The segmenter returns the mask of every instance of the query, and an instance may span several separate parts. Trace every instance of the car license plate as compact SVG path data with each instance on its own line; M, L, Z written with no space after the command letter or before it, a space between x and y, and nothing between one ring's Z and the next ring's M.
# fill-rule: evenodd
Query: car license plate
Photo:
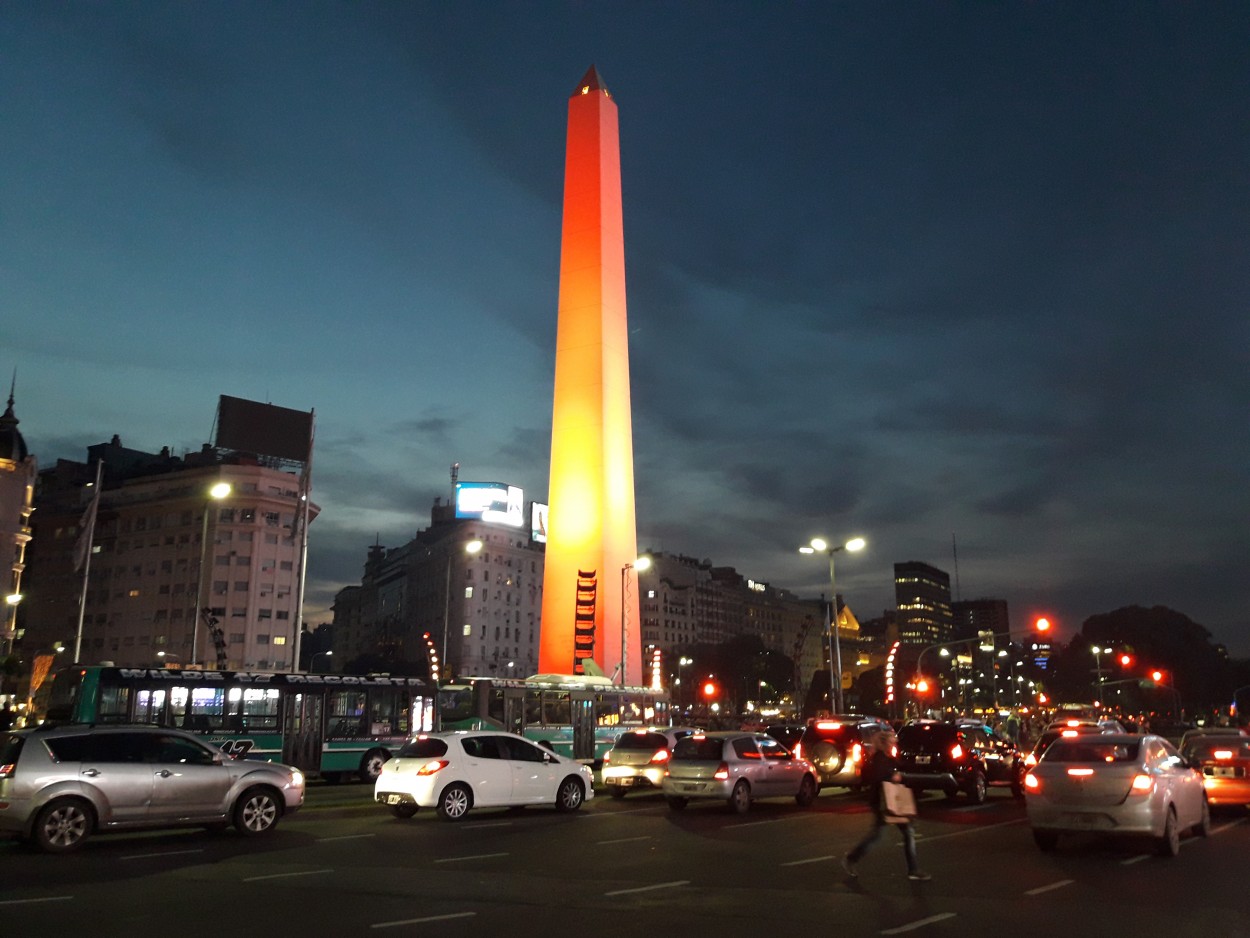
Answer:
M397 794L388 794L386 797L386 803L390 805L396 805L402 803L402 796Z
M917 764L926 765L931 762L931 756L927 755L918 755L915 760Z
M700 790L701 786L697 784L684 784L681 789L686 792L697 792Z
M1211 768L1211 775L1214 777L1236 777L1236 768L1229 766L1216 766Z
M629 787L633 785L635 780L631 777L623 777L617 780L617 782L621 787Z

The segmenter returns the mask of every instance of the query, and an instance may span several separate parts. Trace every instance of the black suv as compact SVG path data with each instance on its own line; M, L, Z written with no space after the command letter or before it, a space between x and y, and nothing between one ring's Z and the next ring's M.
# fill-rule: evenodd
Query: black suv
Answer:
M810 719L793 751L810 762L817 768L822 786L838 785L857 790L861 785L862 768L868 752L869 740L880 731L893 731L888 722L881 718L858 715L843 715Z
M1023 798L1024 756L1017 747L982 724L941 721L913 721L904 725L897 733L897 757L907 785L915 791L939 789L952 798L963 792L977 805L985 801L988 786L1008 786L1016 798Z

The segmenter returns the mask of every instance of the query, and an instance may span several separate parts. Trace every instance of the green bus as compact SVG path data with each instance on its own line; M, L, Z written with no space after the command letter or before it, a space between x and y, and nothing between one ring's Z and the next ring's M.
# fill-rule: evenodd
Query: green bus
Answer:
M546 746L561 755L589 763L598 763L624 730L652 726L668 726L671 722L669 693L659 689L615 685L606 677L583 675L541 674L524 679L469 678L462 682L438 687L439 727L444 730L494 728L517 733Z
M435 688L423 678L389 676L134 668L76 665L61 669L50 683L45 706L39 709L47 721L81 723L148 723L179 728L196 733L234 757L283 762L298 767L308 775L336 781L352 778L373 781L388 758L411 734L435 729Z

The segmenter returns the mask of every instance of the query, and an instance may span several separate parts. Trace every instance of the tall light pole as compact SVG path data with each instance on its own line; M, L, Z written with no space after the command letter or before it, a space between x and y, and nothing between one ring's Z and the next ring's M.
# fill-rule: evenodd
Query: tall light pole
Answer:
M437 685L441 671L443 677L447 677L450 673L448 665L448 645L449 631L451 576L452 563L454 551L448 549L445 582L444 608L442 644L439 653L439 659L431 676ZM463 550L464 554L473 555L482 550L483 542L475 538L465 543Z
M805 554L826 553L828 558L831 594L830 604L826 622L831 652L830 669L832 694L831 699L835 713L842 713L842 673L834 559L834 553L844 550L856 552L864 548L866 541L860 537L855 537L841 545L831 546L822 538L813 538L808 546L799 547L799 551Z
M219 482L211 486L204 505L201 536L201 554L198 574L192 636L191 665L198 666L200 662L198 649L199 627L203 606L203 596L205 584L205 571L210 553L208 547L209 517L214 503L228 497L232 490L231 484L224 482Z
M1098 702L1100 709L1103 705L1103 673L1101 667L1101 653L1106 652L1111 653L1112 649L1099 646L1091 646L1091 652L1096 656L1096 678L1098 693Z
M334 655L333 649L321 652L315 652L310 656L309 673L316 673L315 668L315 658L319 656L324 656L328 659ZM329 661L327 661L327 669L329 666Z
M645 555L637 558L634 562L625 564L621 571L621 602L620 625L620 662L619 666L620 686L624 687L626 683L627 641L626 590L627 580L627 574L630 569L640 572L647 570L651 564L651 558Z
M682 677L682 669L686 667L694 664L694 659L684 656L680 656L678 664L678 685L683 688L683 692L682 696L687 696L684 692L685 686Z

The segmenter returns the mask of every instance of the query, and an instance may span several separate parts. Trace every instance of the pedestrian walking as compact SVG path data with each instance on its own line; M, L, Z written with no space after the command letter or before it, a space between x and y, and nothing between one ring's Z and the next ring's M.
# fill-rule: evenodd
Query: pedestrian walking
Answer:
M893 826L898 828L903 839L904 852L909 879L915 881L927 881L931 879L930 875L920 870L918 863L912 822L894 823L887 820L883 788L885 782L902 782L902 776L895 754L896 737L892 732L882 731L871 738L869 754L863 770L863 777L869 788L869 794L874 816L873 826L859 843L843 857L842 866L848 876L854 878L858 876L857 865L881 835L883 827Z

